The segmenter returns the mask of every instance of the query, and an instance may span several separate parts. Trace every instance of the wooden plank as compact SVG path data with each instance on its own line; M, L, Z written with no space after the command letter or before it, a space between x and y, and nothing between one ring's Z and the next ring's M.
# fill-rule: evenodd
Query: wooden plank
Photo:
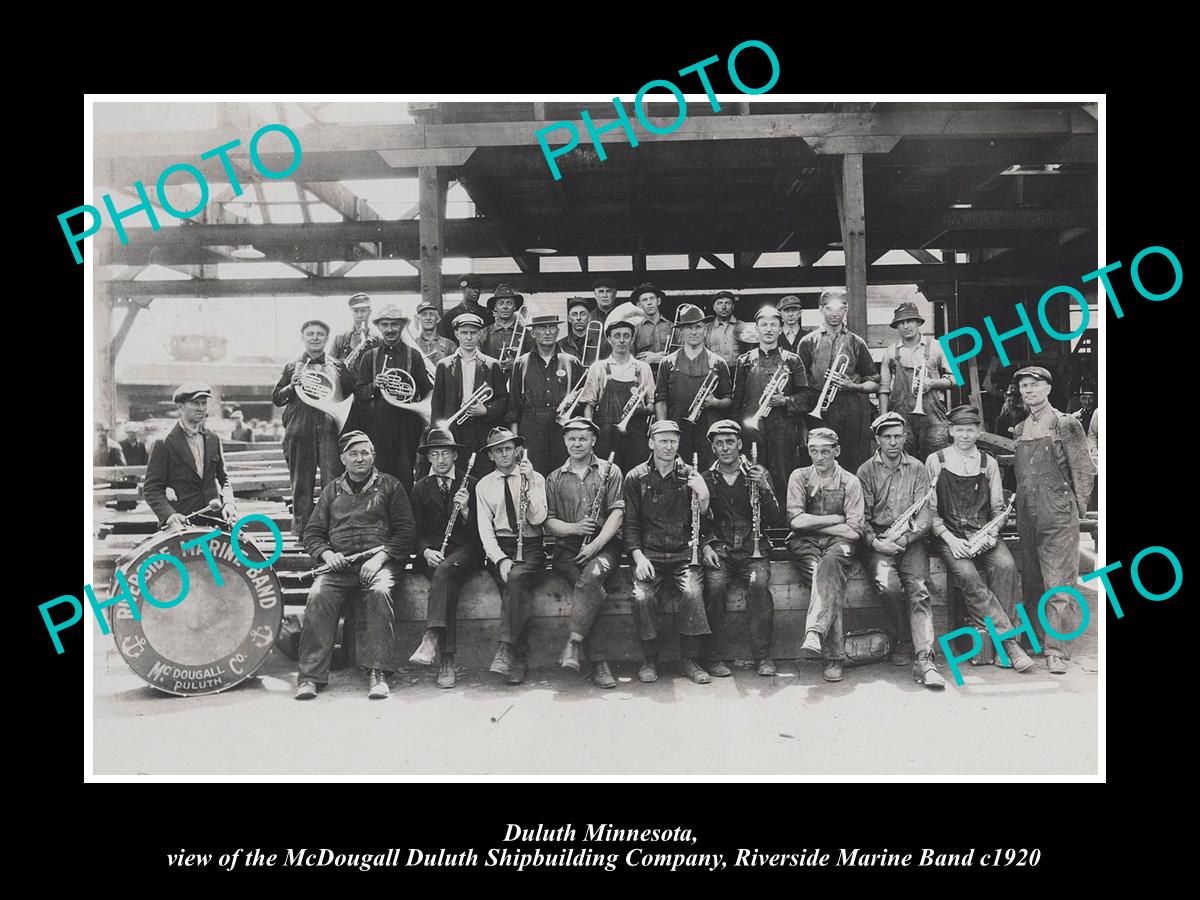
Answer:
M983 409L979 374L978 370L977 357L974 356L969 359L968 366L969 375L971 382L970 394L972 405L982 413Z
M863 179L863 163L861 154L847 154L842 158L840 188L837 194L839 218L842 228L845 259L845 281L848 304L846 322L847 328L865 338L867 325L867 275L864 184Z
M116 392L115 385L115 347L112 327L113 295L106 285L98 282L94 284L93 321L93 373L95 388L93 403L93 417L95 422L106 424L111 430L115 425Z
M419 270L422 301L435 305L439 311L443 309L441 283L444 240L444 228L447 186L446 172L435 167L421 167L419 178L419 220L420 244Z

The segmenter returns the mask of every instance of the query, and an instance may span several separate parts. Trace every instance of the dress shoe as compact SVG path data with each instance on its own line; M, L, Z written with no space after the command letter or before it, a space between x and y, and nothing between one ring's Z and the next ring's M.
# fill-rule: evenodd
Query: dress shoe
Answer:
M704 667L713 677L729 677L733 674L731 669L721 660L715 660L704 663Z
M757 671L758 675L766 677L772 677L777 675L777 671L776 666L773 660L769 658L765 658L757 662Z
M513 657L510 643L501 641L498 645L497 651L489 668L490 672L501 675L508 675L513 662Z
M507 683L510 685L518 685L524 682L527 674L527 657L523 654L519 654L514 656L507 675Z
M437 684L439 688L451 688L455 686L456 682L456 674L453 654L443 654L437 679Z
M640 682L645 683L652 683L658 681L658 674L657 670L656 659L652 658L648 658L643 660L642 664L638 671L638 677Z
M369 672L369 678L370 686L368 695L370 699L384 699L388 697L390 692L386 674L383 670L371 669Z
M617 687L617 681L613 675L606 661L594 663L592 677L593 682L597 687L605 689Z
M1046 658L1048 671L1052 674L1066 674L1068 669L1066 659L1056 654L1047 653Z
M801 648L801 656L808 659L819 659L822 655L822 640L820 634L815 631L808 631Z
M896 666L907 666L912 664L913 660L913 645L909 642L897 643L890 656L891 663Z
M560 658L560 666L577 672L581 670L581 643L577 641L569 639Z
M826 661L823 672L823 677L826 681L835 682L841 681L844 677L843 668L840 660L835 660L831 659Z
M1034 661L1024 650L1015 639L1003 643L1009 658L1010 667L1019 672L1023 672L1027 671L1034 666ZM998 653L994 660L996 665L1001 665Z
M311 681L301 681L298 685L293 699L300 700L305 700L314 699L317 695L317 685Z
M433 664L437 656L439 648L439 637L437 632L432 629L427 629L424 633L420 646L409 658L409 662L417 665L428 666Z
M708 672L703 669L695 660L688 658L683 658L680 662L680 666L681 674L690 678L695 684L708 684L712 682Z
M938 671L931 652L926 651L917 655L913 665L913 677L916 682L935 689L944 689L946 683L944 678Z

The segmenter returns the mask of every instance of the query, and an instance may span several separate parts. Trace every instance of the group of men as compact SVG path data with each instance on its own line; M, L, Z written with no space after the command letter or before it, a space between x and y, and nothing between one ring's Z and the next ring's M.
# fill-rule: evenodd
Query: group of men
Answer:
M729 675L721 635L729 583L745 583L751 649L759 675L774 676L770 548L762 529L787 524L789 556L811 593L802 655L823 660L826 680L841 680L846 653L842 617L852 560L860 557L889 614L893 664L911 666L916 682L939 688L928 583L930 551L938 553L962 584L972 619L1011 631L1016 568L995 527L1005 509L996 460L978 447L980 411L966 405L947 411L939 392L951 386L937 342L919 333L923 319L913 304L901 303L892 318L900 340L886 350L879 377L863 338L845 329L845 294L827 291L820 299L823 324L805 335L799 330L799 299L761 307L754 316L755 348L735 353L747 330L732 318L733 294L717 294L711 315L694 306L668 321L659 310L665 294L650 283L637 286L630 297L638 315L622 313L612 283L597 282L595 304L571 301L568 337L558 341L559 317L519 315L524 298L502 285L483 307L476 276L463 276L463 303L442 317L431 304L418 307L415 327L390 305L369 321L369 297L351 297L356 327L334 341L346 360L323 354L330 329L315 320L304 324L305 357L286 365L274 401L287 406L285 450L296 481L295 518L307 552L330 570L313 584L301 642L298 699L308 699L327 678L339 609L356 586L366 597L369 639L359 659L370 672L370 697L387 696L395 575L411 553L431 578L425 635L410 662L438 666L438 685L454 686L457 604L465 575L486 568L501 590L501 622L491 670L517 685L527 677L534 577L549 565L573 584L570 630L560 664L579 671L586 663L598 688L617 684L602 651L590 638L622 549L633 568L635 625L642 647L641 682L658 679L657 602L668 593L675 595L682 673L699 684ZM1026 596L1040 597L1045 585L1074 585L1078 569L1078 522L1095 474L1080 421L1049 406L1050 372L1032 365L1014 376L1030 416L1016 429L1017 508ZM344 429L323 411L297 403L295 384L311 366L321 366L355 403ZM413 405L429 398L432 426L383 397L388 371L399 367L411 376ZM1058 633L1070 633L1077 609L1065 593L1048 602L1048 618ZM592 320L600 322L606 346L587 367L578 356ZM1064 673L1069 647L1044 634L1049 671ZM1012 638L996 661L1026 671L1033 661ZM297 474L322 469L322 492L314 507L311 483ZM580 384L576 415L563 421L563 399ZM881 414L873 420L869 394L878 392ZM695 400L705 382L712 388L703 403ZM543 540L555 539L549 561Z

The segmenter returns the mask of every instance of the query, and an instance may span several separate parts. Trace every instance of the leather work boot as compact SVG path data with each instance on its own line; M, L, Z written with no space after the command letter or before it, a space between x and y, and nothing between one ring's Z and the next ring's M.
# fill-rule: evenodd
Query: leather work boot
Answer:
M823 672L823 677L826 681L833 682L838 682L842 680L844 676L842 664L841 660L830 659L826 660Z
M657 662L656 657L646 657L638 671L638 679L643 683L652 683L658 681Z
M938 689L944 689L946 683L944 678L938 671L931 652L927 651L917 655L916 659L913 664L913 676L915 681L928 687Z
M1010 667L1019 672L1026 672L1034 666L1034 661L1024 650L1015 639L1003 642L1009 658ZM1002 667L998 653L994 659L995 664Z
M769 658L765 658L757 661L757 674L764 677L773 677L777 675L777 671L776 666L773 660Z
M1052 674L1066 674L1068 669L1066 659L1059 655L1055 654L1047 653L1046 658L1048 671Z
M500 641L495 656L489 668L490 672L501 675L508 675L513 662L513 657L510 643Z
M712 682L708 672L703 669L694 659L688 658L684 658L680 660L680 667L681 673L692 680L695 684L708 684Z
M815 631L808 631L801 648L801 657L809 659L819 659L822 655L822 640L820 634Z
M456 675L454 659L454 654L443 654L437 679L437 684L439 688L451 688L455 686L456 682Z
M293 699L300 700L305 700L314 699L317 695L317 685L311 681L301 681L298 685Z
M704 663L704 667L711 676L718 677L729 677L733 674L731 669L721 660L712 660Z
M581 670L581 642L571 639L569 639L560 658L560 666L577 672Z
M604 689L613 688L617 686L617 681L613 675L606 661L601 661L593 664L592 681L598 687Z
M913 661L913 644L910 642L898 642L890 655L890 660L893 665L898 666L904 666L911 665Z
M369 672L369 678L370 686L368 695L370 699L384 699L388 697L390 692L387 680L387 676L383 670L371 669Z
M527 674L528 668L527 658L525 654L518 654L514 656L507 675L507 683L510 685L518 685L524 682Z
M409 658L409 662L417 665L428 666L432 665L437 656L439 648L439 635L434 629L427 629L424 633L420 646Z

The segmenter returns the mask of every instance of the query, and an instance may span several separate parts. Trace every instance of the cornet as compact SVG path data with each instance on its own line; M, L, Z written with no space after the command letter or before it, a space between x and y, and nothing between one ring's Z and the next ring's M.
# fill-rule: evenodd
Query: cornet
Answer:
M529 331L529 321L532 314L529 306L521 306L516 312L512 332L506 344L502 349L499 358L500 363L504 366L511 365L521 353Z
M326 368L311 368L307 356L301 362L301 378L295 386L297 397L304 403L330 416L336 422L339 431L343 428L353 403L353 397L338 399L341 392L341 386Z
M779 366L776 368L761 395L759 405L755 413L744 421L746 428L757 429L761 418L769 415L772 409L771 402L774 398L783 388L790 376L791 371L781 359Z
M470 417L469 409L477 403L485 403L491 399L494 393L493 389L488 385L483 385L478 388L467 398L463 402L451 418L447 420L447 424L461 425L467 422Z
M423 401L412 402L417 392L415 380L409 372L398 367L388 368L385 359L379 374L384 380L379 389L381 394L388 403L398 408L417 413L428 426L431 418L431 397L426 397Z
M558 419L559 425L563 424L573 418L588 374L588 355L592 355L592 362L598 360L602 327L601 322L593 320L588 323L585 333L585 341L581 360L583 371L574 387L568 392L557 408Z
M685 417L688 422L695 424L705 407L706 400L714 394L717 385L718 377L714 366L709 372L693 400Z
M821 419L821 413L827 410L831 405L841 385L849 382L846 376L850 363L850 357L842 350L826 374L826 378L817 402L816 408L811 414L814 418Z
M643 387L639 386L631 392L630 397L622 411L622 415L616 427L619 432L624 434L634 414L642 405L646 396L646 392Z
M916 398L916 403L911 413L915 415L924 415L923 404L924 385L926 380L926 366L924 357L920 364L914 368L914 374L912 380L912 389Z
M693 304L683 303L676 309L670 334L667 342L662 352L665 355L670 353L677 349L675 343L676 333L680 327L679 320L684 311L688 309L699 309Z

